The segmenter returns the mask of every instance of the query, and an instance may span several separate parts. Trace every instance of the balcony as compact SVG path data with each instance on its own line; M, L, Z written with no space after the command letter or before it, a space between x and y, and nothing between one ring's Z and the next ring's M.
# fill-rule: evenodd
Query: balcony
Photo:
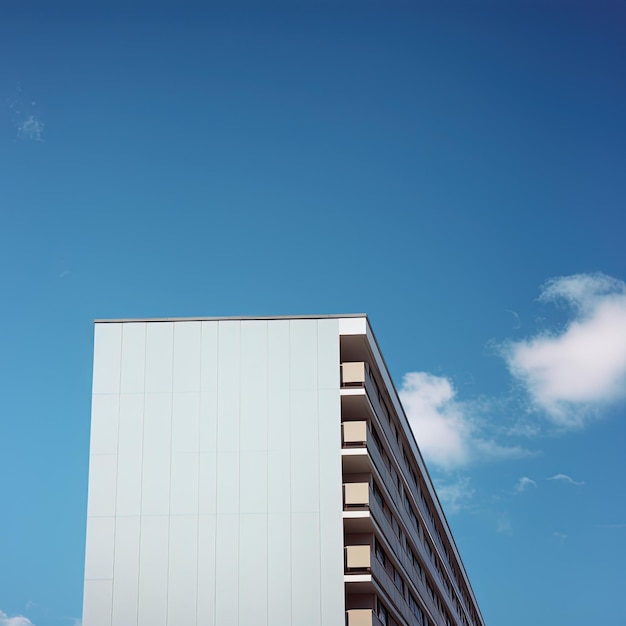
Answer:
M366 362L347 362L341 364L341 384L345 387L353 386L357 387L361 387L365 384L366 376Z
M345 547L345 567L348 572L352 573L356 570L364 571L369 571L371 567L371 549L370 545L351 545Z
M346 447L366 446L368 437L367 426L367 421L347 421L342 423L342 444Z
M350 609L346 611L347 622L347 626L385 626L375 614L372 609Z
M357 483L344 483L343 488L344 509L357 508L369 508L370 494L369 483L365 482L359 482Z

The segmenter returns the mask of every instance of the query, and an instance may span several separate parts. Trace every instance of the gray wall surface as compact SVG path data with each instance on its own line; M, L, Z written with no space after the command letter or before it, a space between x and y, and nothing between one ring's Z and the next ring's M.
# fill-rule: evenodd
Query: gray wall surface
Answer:
M96 323L83 626L291 626L344 626L344 613L338 319L281 319Z

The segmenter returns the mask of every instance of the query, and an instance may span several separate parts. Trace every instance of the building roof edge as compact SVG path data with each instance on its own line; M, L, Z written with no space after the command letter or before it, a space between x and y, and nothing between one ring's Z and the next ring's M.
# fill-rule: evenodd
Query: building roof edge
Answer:
M268 316L235 316L183 317L145 318L125 318L95 319L94 323L98 324L109 323L129 323L162 322L193 321L225 321L278 320L303 319L330 319L353 318L363 318L367 319L367 314L363 313L352 313L350 314L331 314L309 315L290 315Z

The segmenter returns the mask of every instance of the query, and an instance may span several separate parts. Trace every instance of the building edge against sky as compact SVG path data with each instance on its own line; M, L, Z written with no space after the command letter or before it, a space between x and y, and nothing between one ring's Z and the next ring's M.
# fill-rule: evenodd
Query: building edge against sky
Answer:
M83 626L168 625L226 626L250 624L319 626L432 625L485 626L480 611L440 504L366 315L325 316L104 320L95 323L95 340Z

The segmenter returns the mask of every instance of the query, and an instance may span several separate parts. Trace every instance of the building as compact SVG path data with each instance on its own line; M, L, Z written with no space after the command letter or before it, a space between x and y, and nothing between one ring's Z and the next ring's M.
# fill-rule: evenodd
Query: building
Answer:
M394 626L485 626L443 512L366 315L280 318L109 320L96 322L83 626Z

